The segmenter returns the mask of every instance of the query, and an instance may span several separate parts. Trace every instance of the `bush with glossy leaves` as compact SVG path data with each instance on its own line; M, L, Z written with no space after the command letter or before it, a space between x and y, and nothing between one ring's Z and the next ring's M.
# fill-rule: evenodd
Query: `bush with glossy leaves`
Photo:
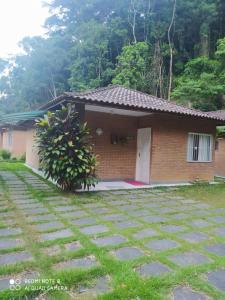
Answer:
M48 112L43 118L36 121L37 131L37 143L39 148L40 166L47 177L53 179L64 191L73 191L78 188L82 187L88 189L97 183L97 179L95 175L96 161L96 157L93 153L93 147L90 140L90 132L86 124L80 123L80 117L73 104L70 103L65 106L62 106L61 109L54 112Z

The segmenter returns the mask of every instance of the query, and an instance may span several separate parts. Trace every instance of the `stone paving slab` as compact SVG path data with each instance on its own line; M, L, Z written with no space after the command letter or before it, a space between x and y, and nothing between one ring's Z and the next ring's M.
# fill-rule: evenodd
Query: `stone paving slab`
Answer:
M128 203L128 205L124 205L120 206L120 210L125 211L131 211L140 209L140 207L136 205L132 204L129 205Z
M220 256L225 256L225 243L217 243L219 244L215 244L207 246L204 247L205 250L215 255Z
M129 215L135 217L140 217L145 216L149 214L149 211L145 210L138 210L134 211L131 211L130 210Z
M56 220L56 216L52 214L48 214L46 215L38 215L30 216L29 219L31 222L48 221L51 221Z
M22 239L10 238L1 238L0 241L0 250L6 249L15 248L19 247L24 246L24 241Z
M5 219L1 220L2 225L6 227L6 226L11 227L16 226L16 220L14 219L7 218L9 219Z
M43 207L43 208L26 209L23 210L24 214L29 215L36 215L50 212L48 208Z
M167 219L163 217L159 216L145 216L147 217L143 217L143 221L150 223L163 223L167 222Z
M109 276L104 276L97 279L92 283L91 282L91 286L82 286L82 285L77 288L74 299L79 300L88 300L95 299L99 296L108 292L111 291Z
M92 239L91 240L93 243L100 247L110 246L114 246L118 245L127 241L128 240L124 237L120 235L113 235L111 236L103 237Z
M100 233L104 233L108 231L109 229L105 225L99 224L100 225L95 225L81 228L80 230L83 234L92 235L98 234Z
M51 241L56 239L72 237L74 235L72 231L69 229L63 229L65 230L61 230L49 233L42 234L40 235L40 239L43 241Z
M195 204L195 208L202 209L209 209L212 207L208 204L202 203L197 203L199 204Z
M86 226L94 224L97 222L97 219L93 217L88 217L84 218L80 218L75 220L71 220L70 222L75 225L78 226Z
M85 203L87 204L83 204L82 206L87 209L92 208L101 207L105 205L102 203Z
M150 237L153 237L158 235L158 233L154 230L149 228L145 228L147 229L144 229L134 234L133 233L133 238L138 240L139 239Z
M198 202L196 200L188 199L181 199L180 202L184 204L194 204Z
M188 224L194 227L204 228L207 227L214 225L213 224L205 220L199 219L195 220L194 220L190 222L188 222Z
M206 256L202 254L194 252L185 252L181 253L178 253L174 255L169 256L168 259L178 265L182 267L187 267L193 265L200 265L202 264L211 262L211 260Z
M35 203L21 203L23 204L19 203L15 204L17 205L18 209L26 209L24 210L29 209L44 208L44 205L43 204L38 202L33 202Z
M135 270L143 277L149 277L158 276L171 272L171 269L163 264L159 262L154 262L150 263L146 263L137 267L136 268Z
M213 216L209 218L209 220L214 222L218 224L220 224L225 223L225 216Z
M86 257L78 258L62 262L59 263L54 265L53 267L55 270L68 269L89 269L94 267L99 266L99 264L95 258L94 256L90 256Z
M190 243L197 243L207 240L209 240L209 236L207 234L199 232L187 232L189 233L185 233L177 235L177 237L186 241Z
M101 207L99 208L94 208L90 211L95 214L100 214L111 213L111 210L109 208Z
M164 214L175 212L177 211L173 208L167 207L161 207L163 208L158 208L154 210L159 213Z
M69 218L74 218L72 217L77 218L78 218L86 216L88 216L88 215L85 211L81 211L81 210L79 211L75 211L67 212L60 214L62 217Z
M216 234L214 235L218 236L222 238L225 238L225 227L218 227L213 230L213 234Z
M111 252L117 259L122 260L131 260L136 259L140 257L144 256L144 254L140 249L132 247L122 247L124 248L120 248Z
M183 213L180 213L176 214L170 215L170 219L171 218L175 220L181 220L190 218L191 216L187 214Z
M4 228L0 229L0 237L11 235L18 235L22 233L22 229L20 228Z
M5 265L18 263L28 261L33 260L33 259L32 255L28 252L24 251L20 252L16 252L5 254L0 255L0 265Z
M46 231L50 230L57 229L64 227L64 224L62 222L56 221L52 221L54 222L47 222L34 225L34 228L39 231Z
M142 206L146 208L151 208L149 209L153 208L156 208L157 209L161 207L159 203L149 202L151 203L144 203Z
M8 289L12 289L19 280L19 286L28 285L28 281L32 279L36 279L38 278L40 274L36 271L35 271L29 270L31 271L26 271L22 273L10 275L11 276L0 276L0 291L1 291Z
M217 209L213 209L214 214L215 213L218 213L225 214L225 209L223 208L215 208Z
M72 206L57 206L53 207L54 210L58 212L63 212L72 211L77 209L77 206L76 206L70 205Z
M173 294L173 300L210 300L210 298L202 293L194 291L189 287L182 286L174 289Z
M28 204L28 205L31 204L39 203L37 200L33 199L29 198L31 197L24 198L24 197L22 198L12 199L15 204L17 205Z
M70 198L66 198L65 196L54 195L56 196L51 196L45 197L45 200L49 202L53 202L54 204L54 201L70 201Z
M225 269L222 269L218 270L212 271L207 274L207 278L209 283L210 284L215 288L219 290L224 293L225 293Z
M166 239L163 239L159 240L153 240L146 243L145 246L150 249L157 252L162 251L164 251L172 249L178 247L179 245L178 243L172 240Z
M11 211L9 212L0 212L0 218L13 217L15 214L16 213Z
M101 216L101 219L108 221L122 221L127 218L129 218L125 215L121 214L113 214L109 215Z
M135 221L127 220L128 221L116 222L113 224L116 228L123 230L122 229L132 228L140 226L141 224Z
M160 231L161 230L165 232L171 233L175 233L186 230L187 228L187 227L180 225L164 225L160 227Z
M115 200L110 202L109 201L110 205L117 206L128 204L129 204L129 202L122 200Z

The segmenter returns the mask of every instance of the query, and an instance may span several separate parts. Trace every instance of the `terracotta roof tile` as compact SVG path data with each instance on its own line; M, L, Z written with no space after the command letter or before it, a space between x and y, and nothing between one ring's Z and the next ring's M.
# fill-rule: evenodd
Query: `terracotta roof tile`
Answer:
M225 115L223 116L211 114L198 110L192 109L176 104L176 103L152 96L148 94L134 90L117 85L110 85L106 87L79 93L64 93L64 97L66 97L75 100L81 100L85 102L90 103L100 104L121 106L121 108L128 108L140 110L147 110L152 111L174 113L184 115L197 117L217 120L221 121L225 121ZM50 102L42 108L51 107L51 103L54 106L57 102L57 98ZM63 95L58 98L59 99L63 100Z
M213 115L213 117L225 119L225 110L216 110L218 111L213 111L207 112L208 115L212 117Z

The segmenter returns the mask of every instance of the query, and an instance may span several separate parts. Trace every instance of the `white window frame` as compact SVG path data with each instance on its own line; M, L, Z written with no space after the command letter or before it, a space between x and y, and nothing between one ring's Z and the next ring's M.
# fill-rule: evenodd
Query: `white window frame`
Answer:
M188 133L187 142L187 162L192 163L211 163L212 161L213 145L214 139L213 141L213 136L212 134L202 133L190 132ZM191 135L206 136L210 137L210 155L209 160L190 160L189 157L189 136Z

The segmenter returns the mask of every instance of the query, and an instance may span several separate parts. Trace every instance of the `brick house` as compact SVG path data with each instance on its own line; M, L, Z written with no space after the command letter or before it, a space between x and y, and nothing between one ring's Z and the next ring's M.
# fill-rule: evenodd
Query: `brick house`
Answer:
M40 108L44 110L55 110L63 103L73 101L76 105L82 120L86 122L91 130L94 146L94 150L98 157L99 164L97 170L97 174L102 181L123 180L141 182L149 184L172 183L180 183L201 180L212 181L215 173L215 147L216 127L225 124L225 116L218 116L187 108L147 94L116 85L111 85L107 87L80 93L65 93ZM33 165L32 154L26 164Z
M42 116L44 112L40 111L31 111L33 112L28 112L8 114L1 117L0 122L0 149L4 149L10 152L12 157L20 158L25 155L29 157L32 156L32 160L36 161L35 160L36 156L36 152L33 148L34 143L35 145L34 138L35 132L32 126L36 117ZM38 168L38 162L33 166Z
M26 133L26 129L22 128L19 126L13 126L7 125L9 126L4 126L0 128L0 149L2 149L6 150L10 152L12 157L19 158L25 155L26 150L25 137Z
M225 134L221 134L217 137L216 141L215 154L215 175L218 176L225 177ZM221 118L225 118L225 110L219 110L221 111L208 112L209 115Z

